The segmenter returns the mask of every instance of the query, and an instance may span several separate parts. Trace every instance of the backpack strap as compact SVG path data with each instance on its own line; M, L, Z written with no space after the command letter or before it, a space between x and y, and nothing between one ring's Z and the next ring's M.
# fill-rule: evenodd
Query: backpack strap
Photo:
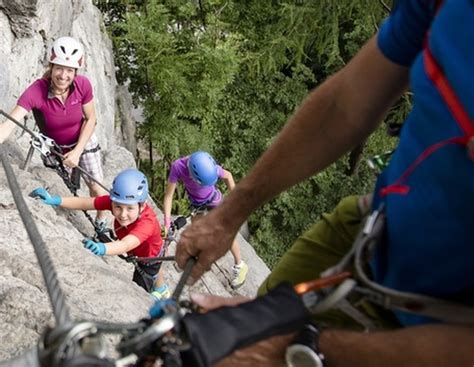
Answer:
M435 59L427 43L424 48L423 55L425 70L429 78L436 87L442 98L448 107L451 113L464 134L466 145L469 138L474 136L474 122L470 117L446 77L442 69Z

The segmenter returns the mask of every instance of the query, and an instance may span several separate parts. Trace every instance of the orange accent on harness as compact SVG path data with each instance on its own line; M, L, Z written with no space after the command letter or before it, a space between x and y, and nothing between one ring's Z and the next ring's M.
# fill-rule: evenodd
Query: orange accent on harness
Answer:
M295 291L299 296L310 291L315 291L331 286L341 283L344 280L351 277L353 273L346 271L333 275L302 283L300 283L294 286Z

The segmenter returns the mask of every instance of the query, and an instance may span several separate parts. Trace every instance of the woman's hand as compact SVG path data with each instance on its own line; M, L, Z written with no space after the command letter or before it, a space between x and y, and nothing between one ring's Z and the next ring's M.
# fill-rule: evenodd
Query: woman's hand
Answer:
M81 154L83 153L81 152L79 152L75 149L72 150L64 154L64 157L63 164L67 166L67 167L74 168L74 167L78 166Z

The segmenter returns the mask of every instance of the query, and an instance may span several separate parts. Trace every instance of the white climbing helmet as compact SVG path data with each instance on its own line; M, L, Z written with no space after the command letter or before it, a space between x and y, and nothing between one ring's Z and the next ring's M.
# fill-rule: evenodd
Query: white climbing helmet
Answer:
M84 63L84 54L82 45L78 41L73 38L69 37L61 37L54 42L51 51L49 62L55 64L73 68L78 69L82 67Z

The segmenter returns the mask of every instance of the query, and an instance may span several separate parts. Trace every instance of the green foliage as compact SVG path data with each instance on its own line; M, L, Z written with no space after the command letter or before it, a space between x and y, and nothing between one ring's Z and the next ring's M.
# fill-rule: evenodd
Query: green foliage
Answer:
M377 31L377 26L388 12L381 1L365 0L322 0L318 1L252 0L239 1L225 0L190 1L186 0L152 0L140 2L97 3L105 15L107 26L114 43L119 82L128 84L136 104L143 107L145 120L139 130L140 137L151 146L152 159L141 158L140 165L150 176L155 197L162 201L169 166L172 160L201 148L211 152L223 166L232 172L237 181L247 173L310 90L346 64L366 40ZM321 213L329 210L345 195L370 192L375 177L363 163L348 177L349 160L346 156L321 173L300 184L271 201L249 219L253 245L269 266L273 266L298 234L318 218ZM387 138L383 126L366 142L362 158L388 150L396 144L396 140ZM389 113L386 122L399 122L407 112L410 104L409 97L405 97ZM184 190L180 187L175 197L174 211L184 212L187 206Z

